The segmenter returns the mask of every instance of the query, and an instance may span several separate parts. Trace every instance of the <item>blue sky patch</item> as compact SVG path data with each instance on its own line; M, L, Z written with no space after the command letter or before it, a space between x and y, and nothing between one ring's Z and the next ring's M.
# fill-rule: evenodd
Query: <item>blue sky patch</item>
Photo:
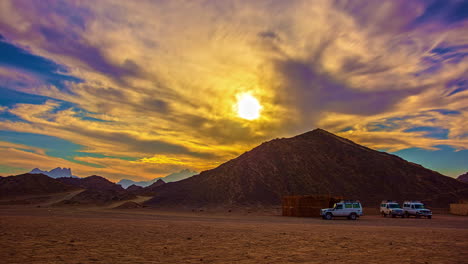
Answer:
M426 167L430 169L435 170L443 174L451 176L457 176L468 171L468 150L456 151L453 147L445 145L435 146L439 149L434 151L424 149L416 148L411 148L394 152L393 154L397 155L407 160L418 164L422 164Z
M438 21L443 22L447 24L456 23L464 20L468 18L468 1L435 0L428 5L423 13L413 21L413 25L418 25L422 23L426 23L432 21Z
M38 134L9 131L4 131L0 130L0 141L3 141L44 149L46 154L50 156L64 159L73 162L102 169L103 166L96 164L89 163L77 160L74 159L77 157L84 157L107 158L116 158L126 160L135 160L134 158L128 157L119 157L109 156L97 153L92 153L86 152L84 146L62 139L56 137Z
M440 139L448 139L449 130L447 129L442 128L438 127L429 127L419 126L421 127L416 127L404 130L404 132L425 132L425 137Z
M0 87L0 94L3 94L0 98L0 106L5 106L10 108L17 104L35 104L40 105L44 104L48 101L51 100L59 103L60 104L49 112L52 113L56 113L67 109L71 109L76 112L75 117L85 120L95 122L112 122L110 121L104 120L97 118L88 116L97 113L93 113L77 107L76 104L61 100L56 99L49 97L40 95L30 94L18 91ZM14 121L18 121L27 122L10 113L6 112L0 112L0 119Z
M0 66L22 70L33 74L41 79L45 82L54 85L59 88L65 88L65 82L73 82L78 83L83 82L83 80L73 76L67 75L69 71L66 66L58 64L53 61L43 57L35 55L26 50L7 42L2 38L0 41Z
M453 110L443 109L433 109L435 110L431 110L431 111L439 113L443 115L460 115L461 113L461 112Z

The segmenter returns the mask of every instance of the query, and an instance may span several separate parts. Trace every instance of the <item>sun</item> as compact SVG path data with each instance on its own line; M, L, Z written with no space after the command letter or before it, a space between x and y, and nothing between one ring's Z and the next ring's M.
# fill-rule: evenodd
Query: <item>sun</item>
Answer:
M242 93L237 96L237 103L235 107L237 111L239 117L249 120L254 120L259 118L262 107L257 99L249 93Z

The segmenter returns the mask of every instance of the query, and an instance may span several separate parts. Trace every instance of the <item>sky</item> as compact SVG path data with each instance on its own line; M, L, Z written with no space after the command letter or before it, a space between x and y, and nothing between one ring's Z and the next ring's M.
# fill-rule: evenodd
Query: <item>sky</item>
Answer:
M49 170L56 167L70 167L77 176L101 175L115 181L124 178L136 180L151 179L187 168L198 171L213 168L268 140L291 136L321 128L371 148L392 153L452 177L468 172L468 2L460 0L304 1L263 0L255 1L191 1L175 0L131 1L101 0L97 1L1 0L0 8L0 174L8 175L26 172L36 167ZM252 112L242 113L241 107L246 104Z

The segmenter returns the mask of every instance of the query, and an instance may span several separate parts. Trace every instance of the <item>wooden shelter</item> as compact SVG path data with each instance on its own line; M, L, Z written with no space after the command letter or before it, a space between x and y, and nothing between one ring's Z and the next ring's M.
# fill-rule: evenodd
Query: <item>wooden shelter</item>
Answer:
M320 209L333 207L336 202L343 200L343 197L336 197L328 195L298 195L296 196L284 196L282 200L282 215L285 216L308 217L320 217Z

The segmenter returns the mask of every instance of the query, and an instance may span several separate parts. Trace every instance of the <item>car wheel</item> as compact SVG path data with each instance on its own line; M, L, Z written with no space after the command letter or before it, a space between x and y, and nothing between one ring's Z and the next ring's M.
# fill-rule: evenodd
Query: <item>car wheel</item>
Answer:
M394 218L397 216L393 214L392 215L391 217Z
M386 217L386 214L383 212L380 214L384 217Z
M416 218L421 218L421 216L420 215L416 215Z
M428 219L432 219L432 216L427 216Z
M355 213L351 213L353 214L349 215L349 219L352 220L356 220L357 219L357 215Z
M405 212L405 217L407 218L411 217L410 216L408 212Z
M325 219L328 220L332 220L333 217L331 213L327 213L325 216Z

